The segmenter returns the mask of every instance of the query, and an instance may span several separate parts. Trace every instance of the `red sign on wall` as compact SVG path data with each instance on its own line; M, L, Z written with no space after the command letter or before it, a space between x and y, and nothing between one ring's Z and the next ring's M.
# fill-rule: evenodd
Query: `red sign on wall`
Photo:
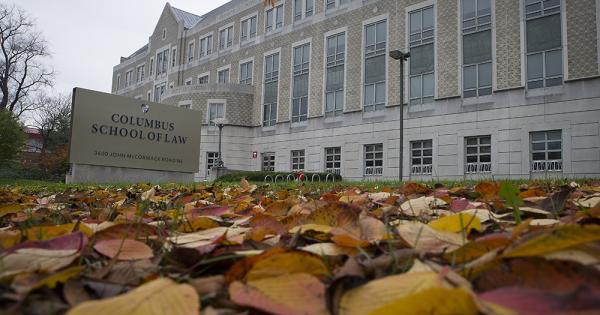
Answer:
M258 155L258 152L257 151L253 151L252 154L252 159L256 159Z

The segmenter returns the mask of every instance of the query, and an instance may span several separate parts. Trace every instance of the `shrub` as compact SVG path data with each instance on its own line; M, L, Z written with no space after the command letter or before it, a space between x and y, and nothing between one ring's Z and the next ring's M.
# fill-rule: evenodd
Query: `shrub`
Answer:
M281 175L285 179L289 174L293 174L293 172L278 172L256 171L234 171L219 178L217 181L224 182L236 182L241 180L241 178L245 178L249 181L260 182L264 181L265 177L269 175L274 179L277 175ZM328 173L315 173L305 172L306 180L311 181L313 174L317 174L321 177L321 181L325 181L325 179ZM333 175L336 181L342 180L342 176L334 174Z
M13 115L11 111L0 109L0 164L5 166L12 162L18 158L25 143L26 137L22 125Z

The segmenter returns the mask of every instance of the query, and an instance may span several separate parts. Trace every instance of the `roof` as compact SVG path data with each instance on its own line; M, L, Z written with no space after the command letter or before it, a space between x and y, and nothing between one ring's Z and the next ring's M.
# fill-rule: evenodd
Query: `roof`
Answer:
M183 22L185 28L188 29L192 28L195 25L200 21L202 20L202 17L186 11L170 6L173 13L177 20Z
M128 59L136 56L145 52L148 48L148 44L145 45L139 49L129 56L126 58Z

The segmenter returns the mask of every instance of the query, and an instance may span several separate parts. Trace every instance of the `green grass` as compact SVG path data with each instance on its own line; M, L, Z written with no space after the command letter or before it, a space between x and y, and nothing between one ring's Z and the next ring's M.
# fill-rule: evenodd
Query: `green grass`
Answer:
M327 182L279 182L275 183L251 182L251 184L257 184L261 190L276 190L295 189L309 191L326 191L334 189L355 188L374 191L380 190L385 187L395 188L402 184L398 181L353 181ZM9 189L18 188L22 191L33 192L57 192L71 190L108 189L131 188L134 184L119 183L121 184L67 184L59 182L42 181L38 180L6 179L0 179L0 189ZM537 186L554 187L568 184L573 181L582 184L591 180L588 179L564 179L542 180L531 180L522 179L518 180L499 180L503 182L507 181L514 185L527 184ZM184 188L193 189L204 185L209 186L225 187L235 185L239 185L239 182L212 182L201 183L187 184L165 183L159 185L164 188ZM449 188L459 186L475 186L480 181L472 180L457 181L455 180L445 180L435 181L422 181L419 182L433 188L437 184L441 184ZM154 184L143 183L134 186L141 186L139 188L150 187Z

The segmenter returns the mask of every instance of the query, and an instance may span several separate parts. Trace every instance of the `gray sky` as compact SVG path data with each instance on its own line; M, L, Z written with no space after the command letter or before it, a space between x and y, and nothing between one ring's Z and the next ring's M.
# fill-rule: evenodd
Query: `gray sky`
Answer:
M37 22L37 26L48 43L53 56L49 63L57 71L54 93L70 93L73 87L82 87L101 91L110 92L112 69L119 61L120 56L127 56L146 44L167 1L159 0L2 0L7 2L16 4L27 11ZM227 0L169 0L172 6L200 15L205 13L229 1Z

